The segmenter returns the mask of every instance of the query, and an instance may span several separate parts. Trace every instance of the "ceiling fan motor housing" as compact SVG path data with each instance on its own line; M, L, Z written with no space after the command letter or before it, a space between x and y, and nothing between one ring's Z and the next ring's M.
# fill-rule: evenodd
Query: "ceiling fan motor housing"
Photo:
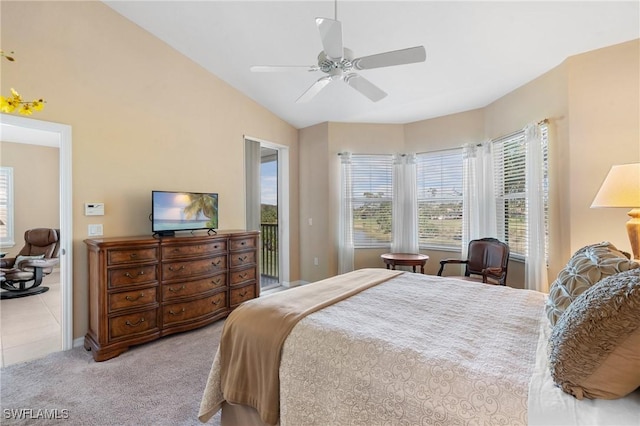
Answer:
M345 72L350 72L353 68L353 62L352 64L353 53L350 49L344 48L343 57L335 60L328 57L324 51L321 51L318 55L318 65L321 71L328 74L333 75L339 75Z

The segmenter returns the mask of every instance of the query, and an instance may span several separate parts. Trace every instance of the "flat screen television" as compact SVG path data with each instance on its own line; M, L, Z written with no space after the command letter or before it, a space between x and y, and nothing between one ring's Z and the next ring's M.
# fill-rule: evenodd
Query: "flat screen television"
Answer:
M218 226L218 193L212 193L161 191L153 190L152 195L152 209L151 218L153 235L162 236L172 236L177 231L207 230L214 233Z

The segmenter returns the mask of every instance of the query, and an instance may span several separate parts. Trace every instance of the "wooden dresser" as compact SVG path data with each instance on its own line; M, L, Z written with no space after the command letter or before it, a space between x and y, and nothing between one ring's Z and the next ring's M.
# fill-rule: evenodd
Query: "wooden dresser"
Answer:
M215 235L188 235L171 237L136 237L87 239L89 270L89 330L85 337L84 348L92 351L95 361L103 361L114 357L127 350L130 346L151 341L170 334L200 327L225 317L242 302L259 296L260 287L257 261L258 231L220 231Z

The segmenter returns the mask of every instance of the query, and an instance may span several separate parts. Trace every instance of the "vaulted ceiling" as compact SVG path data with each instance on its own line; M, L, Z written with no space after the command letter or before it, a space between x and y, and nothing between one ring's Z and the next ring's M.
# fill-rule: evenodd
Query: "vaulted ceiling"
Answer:
M337 1L210 1L104 1L108 6L165 42L292 125L300 129L324 121L405 123L483 107L562 63L567 57L640 37L640 9L638 1L617 2L613 1L495 1ZM256 73L249 71L252 65L317 65L317 54L323 49L315 17L337 18L342 24L344 45L357 57L422 45L426 48L426 61L413 64L358 71L362 75L389 95L374 103L341 81L332 82L308 103L296 103L296 99L324 74L320 71L308 72Z

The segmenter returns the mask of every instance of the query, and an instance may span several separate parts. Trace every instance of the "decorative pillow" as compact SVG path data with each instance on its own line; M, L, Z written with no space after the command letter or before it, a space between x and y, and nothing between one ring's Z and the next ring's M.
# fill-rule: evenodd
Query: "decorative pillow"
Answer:
M14 264L15 269L16 268L20 268L20 263L24 261L31 260L37 260L42 259L44 258L44 254L40 254L42 255L27 256L21 255L16 256Z
M546 303L546 312L551 324L555 325L558 319L562 314L577 297L599 281L609 276L640 267L640 264L628 258L629 256L618 250L615 246L608 242L603 242L582 247L574 254L550 287L549 296Z
M640 387L640 269L635 269L606 278L587 290L573 302L560 318L550 335L549 348L551 374L555 382L565 392L573 395L578 399L589 398L614 399L623 397Z

